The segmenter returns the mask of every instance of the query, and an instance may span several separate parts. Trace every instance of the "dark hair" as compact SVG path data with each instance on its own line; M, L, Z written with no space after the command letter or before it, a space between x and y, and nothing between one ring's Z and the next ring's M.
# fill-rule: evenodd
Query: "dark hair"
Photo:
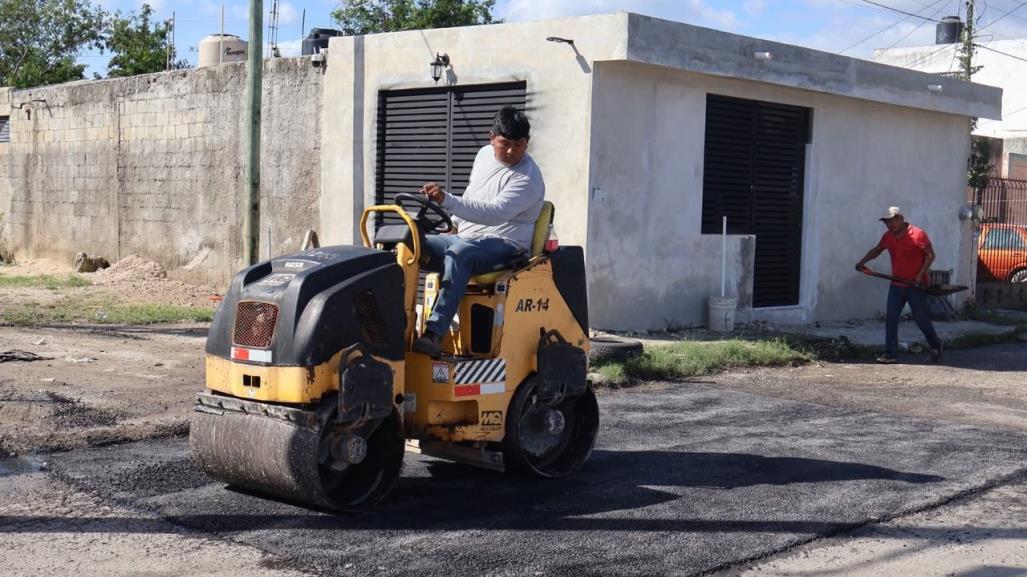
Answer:
M512 106L508 105L500 109L495 115L492 130L495 135L499 135L512 140L517 140L529 137L530 129L530 124L526 115Z

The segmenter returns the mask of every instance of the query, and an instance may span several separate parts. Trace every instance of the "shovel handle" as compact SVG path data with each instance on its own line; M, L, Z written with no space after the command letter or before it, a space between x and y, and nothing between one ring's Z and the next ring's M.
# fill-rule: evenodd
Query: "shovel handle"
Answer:
M864 274L873 277L880 278L897 282L913 287L918 287L919 285L915 282L911 280L875 272L865 266L858 270Z

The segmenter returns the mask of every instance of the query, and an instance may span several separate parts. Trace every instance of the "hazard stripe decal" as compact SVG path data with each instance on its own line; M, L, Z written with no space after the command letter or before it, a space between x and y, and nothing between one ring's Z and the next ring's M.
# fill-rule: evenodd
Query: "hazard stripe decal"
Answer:
M457 363L454 384L459 385L464 385L478 383L504 383L506 376L506 363L504 359L489 359L485 360L466 361Z

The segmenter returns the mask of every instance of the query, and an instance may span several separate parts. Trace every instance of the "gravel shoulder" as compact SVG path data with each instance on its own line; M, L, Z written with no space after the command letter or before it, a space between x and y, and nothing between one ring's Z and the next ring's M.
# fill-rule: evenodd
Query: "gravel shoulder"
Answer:
M173 325L169 326L133 327L26 328L0 327L0 350L19 350L28 351L50 359L31 362L16 361L3 363L0 373L0 453L17 454L60 451L156 437L186 434L194 393L203 388L203 350L206 334L205 325Z

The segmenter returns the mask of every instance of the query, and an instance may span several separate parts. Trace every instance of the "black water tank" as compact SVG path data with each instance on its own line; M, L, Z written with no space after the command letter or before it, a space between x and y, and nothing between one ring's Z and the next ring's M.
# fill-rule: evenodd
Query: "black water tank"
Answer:
M945 16L936 26L936 44L940 45L947 44L952 44L960 41L964 25L961 21L958 16Z
M308 36L302 40L301 55L311 55L327 48L330 38L343 35L341 31L333 29L313 28Z

